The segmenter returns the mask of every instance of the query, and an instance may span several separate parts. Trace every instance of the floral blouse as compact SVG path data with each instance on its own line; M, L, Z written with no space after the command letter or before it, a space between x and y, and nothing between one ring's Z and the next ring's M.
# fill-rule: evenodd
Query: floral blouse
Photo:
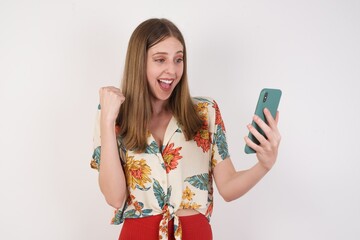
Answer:
M163 146L158 146L153 136L149 133L146 150L142 153L136 153L125 148L122 144L120 136L117 140L122 163L126 177L128 193L128 197L122 208L116 210L111 224L121 224L127 218L139 218L161 214L163 215L159 228L159 239L167 239L168 223L174 217L174 234L176 239L181 239L181 224L175 213L178 209L193 209L204 215L209 221L213 210L213 183L212 176L214 167L229 156L224 124L217 103L211 98L192 98L203 121L203 125L195 136L193 140L187 141L179 125L173 116L169 123L164 136ZM100 108L99 106L94 138L94 150L91 163L92 168L99 169L101 148L100 133Z

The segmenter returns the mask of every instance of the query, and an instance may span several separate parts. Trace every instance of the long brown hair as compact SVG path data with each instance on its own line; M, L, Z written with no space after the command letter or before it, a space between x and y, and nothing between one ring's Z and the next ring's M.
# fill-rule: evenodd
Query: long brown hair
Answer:
M126 148L140 152L145 150L147 145L148 125L150 121L152 113L152 107L150 101L150 92L147 81L146 68L147 55L148 49L163 40L169 37L174 37L180 41L183 46L183 74L181 79L169 99L169 106L175 117L180 124L187 140L191 140L202 125L202 121L198 115L191 97L188 85L187 74L186 48L184 39L178 28L170 21L166 19L150 19L141 23L134 31L129 41L126 58L124 72L122 82L122 91L126 99L122 105L117 119L117 123L120 128L120 134L122 141Z

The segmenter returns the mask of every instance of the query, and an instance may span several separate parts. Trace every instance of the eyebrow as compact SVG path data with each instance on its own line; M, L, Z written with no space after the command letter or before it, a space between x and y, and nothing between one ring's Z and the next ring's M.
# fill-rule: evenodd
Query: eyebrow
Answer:
M157 52L155 53L151 56L158 55L168 55L168 53L166 52ZM179 51L177 51L176 54L182 53L183 55L183 51L181 50Z

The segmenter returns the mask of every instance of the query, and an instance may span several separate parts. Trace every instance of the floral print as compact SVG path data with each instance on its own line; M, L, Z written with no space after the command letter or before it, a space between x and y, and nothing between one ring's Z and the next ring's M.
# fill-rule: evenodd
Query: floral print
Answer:
M205 152L209 151L211 143L211 136L208 127L208 107L209 103L207 102L201 102L197 104L197 110L199 114L201 119L203 120L203 124L201 128L197 133L194 138L194 139L198 146L202 148L203 152Z
M91 162L90 164L91 168L98 170L99 170L100 159L101 147L102 146L99 146L95 148L92 156Z
M125 167L126 171L125 172L126 174L127 184L131 189L135 189L137 187L141 189L146 189L145 185L147 182L151 182L151 180L149 177L150 173L151 175L151 170L149 166L146 164L146 160L143 159L139 160L135 160L134 157L130 156L126 158L126 163Z
M112 224L121 224L127 218L138 218L162 214L162 219L159 225L159 239L167 239L168 233L168 222L174 218L174 239L182 239L181 223L175 213L179 209L193 209L204 215L209 221L213 210L213 170L218 164L229 156L226 140L225 128L218 105L212 98L193 98L194 103L203 124L192 140L186 141L180 125L173 116L167 127L163 141L164 146L158 146L152 134L148 132L146 149L142 154L124 147L118 134L120 130L116 127L117 140L122 163L126 178L129 195L123 207L116 209ZM101 141L99 121L101 112L99 108L94 138L94 151L91 162L91 167L97 169L101 166Z
M188 182L191 184L191 185L201 190L208 190L209 176L209 174L208 173L205 173L201 174L189 177L184 180Z
M187 185L186 188L183 192L182 198L183 200L188 199L186 200L191 201L194 195L195 195Z
M213 106L213 109L214 107L216 112L215 116L216 116L215 120L215 124L221 127L222 131L225 131L225 128L224 123L222 119L220 111L217 103L215 102Z
M178 164L178 162L182 157L179 152L182 148L183 147L179 147L175 149L173 149L174 145L174 143L169 144L171 145L166 146L162 154L164 160L164 164L166 171L166 173L168 173L172 170L176 168Z
M195 209L195 210L200 208L202 206L193 201L193 197L196 195L195 192L191 191L191 190L187 185L186 188L183 192L182 199L183 200L180 205L180 208L183 209Z
M131 195L128 198L126 203L125 206L133 205L134 207L135 208L125 212L121 211L123 210L115 210L115 213L113 218L111 222L113 224L120 224L122 223L124 218L138 218L148 216L152 213L152 209L144 209L144 203L139 201L135 200L135 196Z
M210 148L211 142L211 137L209 132L206 127L206 125L203 125L203 126L198 132L195 136L194 139L198 146L202 148L203 152L208 152Z

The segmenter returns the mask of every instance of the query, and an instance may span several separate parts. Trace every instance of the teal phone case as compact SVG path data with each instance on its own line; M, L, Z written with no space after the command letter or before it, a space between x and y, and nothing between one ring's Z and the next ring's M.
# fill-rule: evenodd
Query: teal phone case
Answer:
M255 114L261 118L261 119L267 123L265 116L263 112L264 108L268 108L271 113L274 119L276 115L282 93L283 92L279 89L273 89L265 88L261 90L257 104L255 111ZM249 154L254 153L256 152L246 144L245 149L245 153ZM260 127L253 121L252 124L262 135L266 137L264 133ZM248 136L254 143L259 144L259 141L249 132Z

